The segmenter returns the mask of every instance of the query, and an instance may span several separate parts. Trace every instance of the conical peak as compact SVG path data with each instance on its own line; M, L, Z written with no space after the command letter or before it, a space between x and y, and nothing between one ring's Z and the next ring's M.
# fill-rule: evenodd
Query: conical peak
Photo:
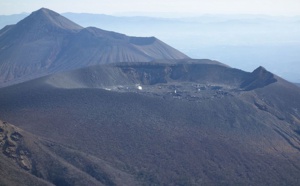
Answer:
M264 67L260 66L253 71L267 71Z
M273 75L271 72L267 71L264 67L260 66L259 67L255 69L252 73L253 75L258 76L262 76L267 74L268 75Z
M59 14L51 10L44 8L42 8L38 10L31 13L28 17L29 18L33 19L31 20L35 20L54 21L54 23L57 18L58 20L60 16L61 17Z
M43 7L33 12L41 12L48 13L46 12L50 13L48 12L56 13L57 15L57 13L49 9Z
M60 29L69 30L75 30L82 29L82 27L64 17L57 13L51 10L44 8L42 8L38 10L31 13L28 17L23 20L19 22L19 24L28 25L26 26L32 27L33 25L42 26L48 26L55 27Z
M49 9L45 8L41 8L37 10L32 13L40 13L47 14L52 13L57 14L59 14Z
M255 69L243 83L242 83L240 87L247 91L263 87L268 85L277 81L277 80L271 72L267 71L264 67L260 66L259 67Z
M42 8L36 11L32 12L31 16L37 16L41 17L42 16L52 19L56 17L60 17L60 14L57 13L49 9L45 8Z

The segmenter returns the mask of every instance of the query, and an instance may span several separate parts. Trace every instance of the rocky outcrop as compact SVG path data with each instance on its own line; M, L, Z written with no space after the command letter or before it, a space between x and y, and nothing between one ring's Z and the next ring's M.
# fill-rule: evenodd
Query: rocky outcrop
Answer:
M19 166L25 170L30 171L32 168L32 163L30 157L30 152L24 147L23 142L23 135L14 127L6 122L4 122L0 121L0 148L2 148L2 153L6 156L14 160Z

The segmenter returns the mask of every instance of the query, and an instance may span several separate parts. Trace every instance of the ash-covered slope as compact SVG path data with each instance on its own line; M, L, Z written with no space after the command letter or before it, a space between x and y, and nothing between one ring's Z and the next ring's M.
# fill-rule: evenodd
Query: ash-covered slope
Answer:
M251 90L263 87L269 84L276 82L277 80L275 76L275 75L270 72L269 72L264 68L260 66L252 72L251 76L242 83L241 86L244 90Z
M0 185L42 185L112 185L117 184L136 185L133 177L113 167L106 162L100 159L75 150L63 145L38 137L4 121L0 121L0 146L2 150L0 153L0 167L1 171L0 176Z
M26 76L38 77L38 74L46 73L62 48L66 39L71 35L82 29L80 26L70 21L56 13L46 9L40 9L19 22L15 25L11 25L4 28L0 31L0 68L1 74L0 79L1 83L18 79L23 82L23 76L26 81Z
M227 66L216 61L209 60L205 59L201 60L193 59L184 59L182 60L157 60L146 63L137 62L125 63L117 63L105 65L98 65L71 71L54 74L31 82L34 84L41 84L45 83L55 87L64 88L113 88L138 85L138 84L147 86L148 85L166 84L175 83L190 82L206 84L212 83L221 84L226 84L226 86L237 87L246 77L250 77L249 73L236 69L230 68Z
M15 126L3 121L0 121L0 146L1 150L0 155L0 185L42 185L54 185L36 177L29 172L32 168L31 154L28 150L28 145L25 145L25 143L33 143L31 136L29 137L27 133ZM23 139L26 138L26 141Z
M106 31L96 28L83 28L62 16L48 9L43 8L34 12L27 17L16 24L8 26L0 30L0 82L2 86L10 84L14 82L20 82L42 76L48 74L97 64L135 61L146 62L155 59L177 59L188 58L187 56L159 40L154 37L145 38L139 37L131 37L118 33Z
M58 166L55 170L62 172L61 183L72 185L80 183L77 177L70 177L66 168L61 166L61 162L71 164L73 168L78 168L88 176L83 179L90 180L89 174L104 185L123 185L117 181L127 178L128 183L140 185L280 185L298 185L300 170L300 112L300 89L272 74L276 81L261 83L252 83L269 76L269 72L259 68L251 73L240 71L209 60L184 60L182 61L164 61L164 63L127 63L96 66L61 74L48 76L28 82L0 89L0 117L33 134L51 141L47 148L49 153L60 157L51 161ZM82 153L92 165L88 168L81 168L87 160L83 160ZM106 163L95 167L92 162L97 159ZM54 183L45 173L41 178ZM47 170L48 164L40 164L41 170ZM251 90L243 88L245 84L251 84ZM105 166L113 167L113 171ZM106 175L100 178L96 175ZM115 173L119 171L123 174Z

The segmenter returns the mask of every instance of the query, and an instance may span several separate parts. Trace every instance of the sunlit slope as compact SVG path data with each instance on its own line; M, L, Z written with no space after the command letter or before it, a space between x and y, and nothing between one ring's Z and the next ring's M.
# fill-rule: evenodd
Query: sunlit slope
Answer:
M27 17L16 24L8 26L0 30L0 83L4 86L10 84L24 81L52 73L98 64L122 62L147 62L156 59L179 59L188 58L187 56L154 37L131 37L126 35L91 27L84 28L69 20L55 12L44 8L34 12Z

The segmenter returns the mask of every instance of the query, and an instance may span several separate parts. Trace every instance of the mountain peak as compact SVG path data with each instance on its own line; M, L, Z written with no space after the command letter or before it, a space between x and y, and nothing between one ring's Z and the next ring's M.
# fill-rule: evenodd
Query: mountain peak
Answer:
M45 29L46 28L53 28L61 30L77 30L82 29L82 27L68 19L53 11L46 8L42 8L38 10L33 12L26 18L19 22L17 25L28 28L29 29L35 29L38 27Z
M47 14L59 14L49 9L43 7L31 13Z
M252 73L254 74L258 74L267 73L268 72L264 67L260 66L259 67L255 69Z
M0 87L2 82L19 82L51 73L79 68L87 66L107 63L128 62L148 62L157 59L184 59L189 57L154 37L131 37L124 34L104 30L92 27L84 28L53 11L46 8L42 8L30 14L30 15L15 25L0 30Z
M268 85L277 81L277 80L274 76L274 74L266 70L264 67L260 66L257 68L251 73L249 78L241 84L241 88L242 88L245 90L252 90L254 89L263 87Z
M58 13L46 8L42 8L40 9L39 9L31 13L31 16L37 16L41 18L43 18L54 19L55 21L55 18L62 16L59 14Z

